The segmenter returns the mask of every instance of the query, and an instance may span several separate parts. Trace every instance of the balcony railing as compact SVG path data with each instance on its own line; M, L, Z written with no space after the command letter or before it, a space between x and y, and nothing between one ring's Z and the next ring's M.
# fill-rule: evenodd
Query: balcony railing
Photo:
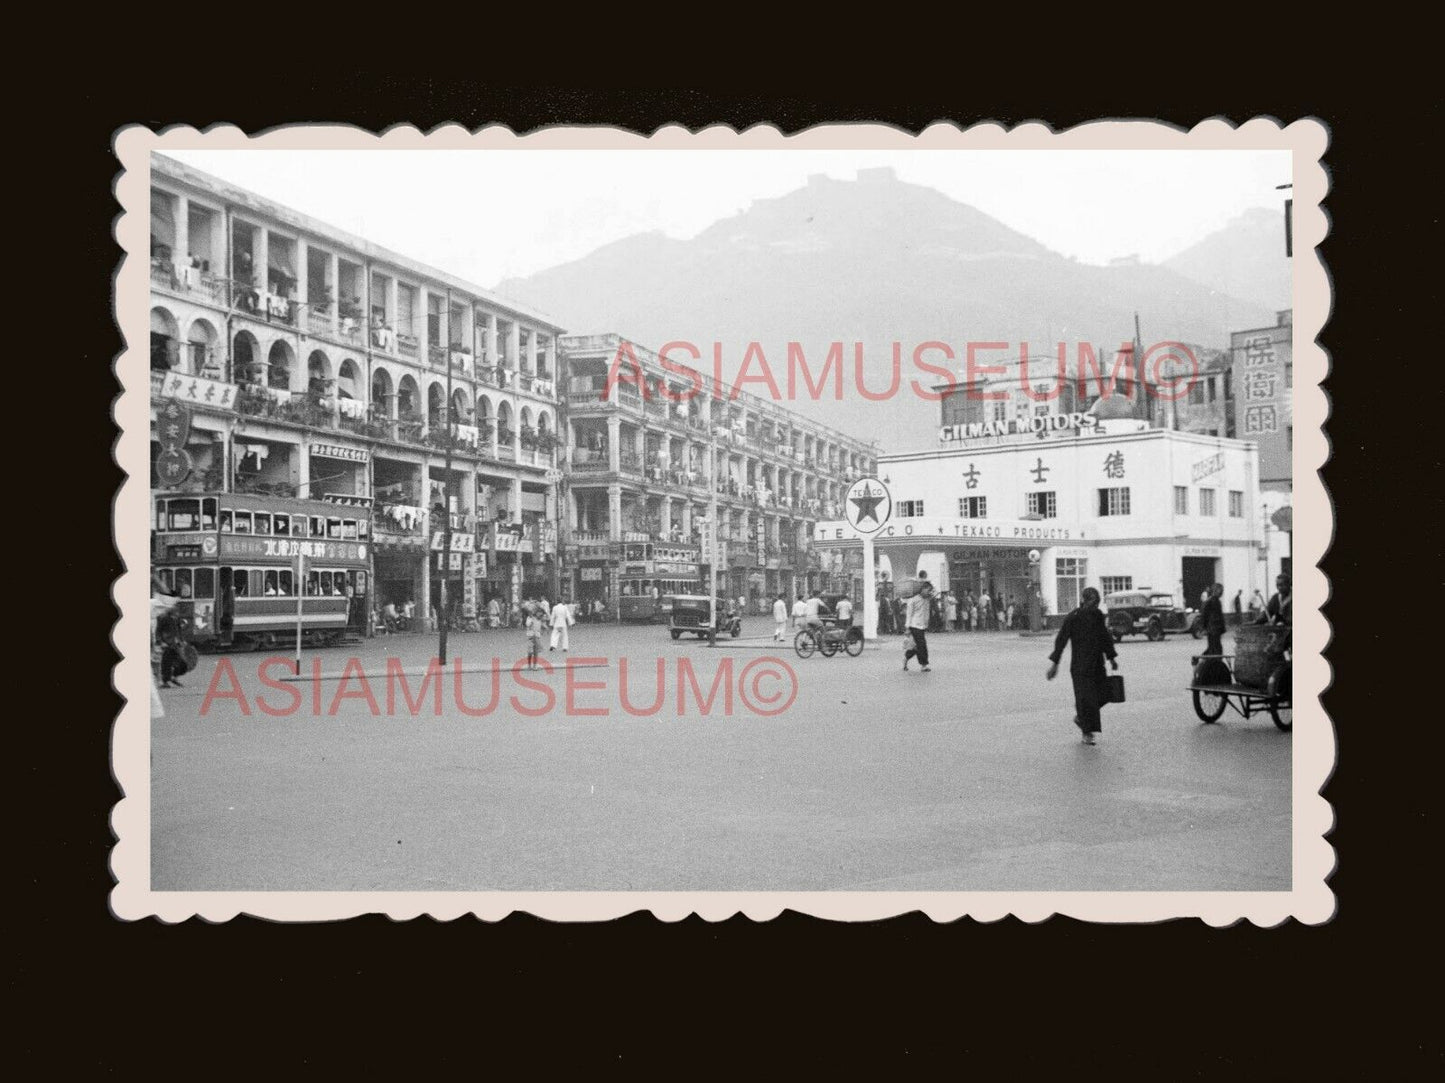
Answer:
M186 265L179 266L162 257L151 257L151 280L153 285L173 292L198 296L218 306L225 307L227 302L226 282L209 271Z
M448 360L448 352L445 347L435 344L428 344L428 359L431 364L436 366L445 367Z
M583 471L606 471L610 469L610 460L606 450L598 450L583 448L574 448L572 452L572 463L574 470Z
M401 355L416 358L418 354L419 341L415 336L403 333L397 333L396 338L397 350Z

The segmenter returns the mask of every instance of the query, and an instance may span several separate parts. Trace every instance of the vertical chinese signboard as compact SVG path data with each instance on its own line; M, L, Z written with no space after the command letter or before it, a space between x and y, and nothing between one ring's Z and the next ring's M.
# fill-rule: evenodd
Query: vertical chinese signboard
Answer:
M1283 322L1277 327L1235 333L1232 337L1232 375L1236 416L1236 437L1257 443L1259 450L1260 483L1263 488L1287 487L1291 484L1292 418L1291 394L1292 378L1292 323Z
M186 448L191 428L191 410L172 398L166 398L157 409L156 430L157 438L160 448L155 467L159 484L164 488L174 488L182 483L191 473L193 466L192 459Z

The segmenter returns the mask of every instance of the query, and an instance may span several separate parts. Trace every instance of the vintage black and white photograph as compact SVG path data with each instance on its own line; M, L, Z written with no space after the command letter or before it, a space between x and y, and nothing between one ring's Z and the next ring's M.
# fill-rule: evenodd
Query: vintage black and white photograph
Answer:
M116 506L124 712L116 728L116 911L123 916L529 913L566 918L734 913L1076 915L1092 918L1328 919L1330 722L1321 709L1329 506L1315 471L1324 459L1321 328L1329 291L1313 248L1324 234L1321 126L1257 121L1183 131L1147 124L909 134L844 126L805 133L436 132L128 130L120 136L118 321L126 334L119 460L130 476Z

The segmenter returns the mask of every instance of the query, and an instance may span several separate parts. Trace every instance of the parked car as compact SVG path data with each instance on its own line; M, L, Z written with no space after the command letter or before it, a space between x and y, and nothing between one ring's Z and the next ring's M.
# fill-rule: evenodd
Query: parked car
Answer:
M1144 589L1116 592L1105 596L1102 602L1106 615L1106 624L1117 643L1130 634L1142 634L1155 641L1162 639L1169 634L1192 633L1195 625L1196 610L1176 605L1172 593Z
M741 616L737 611L735 602L722 598L716 598L717 628L712 627L711 619L712 609L706 596L673 595L669 618L669 629L672 640L678 640L684 632L696 635L700 638L713 638L715 634L729 633L735 639L741 635Z

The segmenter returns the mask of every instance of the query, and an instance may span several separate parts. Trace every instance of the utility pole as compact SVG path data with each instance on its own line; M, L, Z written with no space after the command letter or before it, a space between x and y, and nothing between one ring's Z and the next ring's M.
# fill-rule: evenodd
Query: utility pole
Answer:
M1286 252L1287 259L1292 257L1292 198L1286 198L1285 203L1285 230ZM1292 184L1276 185L1276 190L1292 190Z
M446 420L446 438L444 448L444 476L442 490L444 517L443 543L439 587L439 660L444 667L447 660L448 607L447 590L450 561L452 526L451 504L449 492L452 461L452 442L453 438L452 409L453 380L450 350L444 347L446 364L446 397L444 405L444 416ZM446 293L445 315L449 323L451 312L449 288Z

